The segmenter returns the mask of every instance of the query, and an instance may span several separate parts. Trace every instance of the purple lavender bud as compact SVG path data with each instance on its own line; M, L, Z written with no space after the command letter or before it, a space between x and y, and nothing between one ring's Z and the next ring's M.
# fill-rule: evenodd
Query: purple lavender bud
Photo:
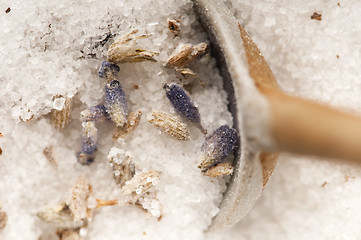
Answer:
M95 127L95 123L91 121L87 121L89 122L83 122L82 124L83 128L81 138L81 151L78 155L78 161L82 164L88 164L92 162L94 157L95 156L93 156L96 150L97 140L97 128Z
M111 119L117 126L118 127L122 127L127 121L127 117L128 111L127 109L126 98L119 81L115 80L110 81L112 82L106 84L105 89L104 101L104 105Z
M194 124L205 134L207 133L207 130L202 127L200 120L200 115L198 110L188 95L185 89L181 86L177 84L173 83L169 85L166 82L163 87L169 100L170 100L175 109L178 113L179 114L187 119Z
M93 106L81 112L81 120L82 122L89 121L93 121L97 122L106 120L110 120L110 117L104 105L95 105L97 106Z
M120 70L120 69L117 65L110 63L106 61L103 61L98 73L99 78L105 78L109 80L109 81L113 80Z
M198 167L202 169L202 170L206 170L224 160L231 152L235 148L236 144L239 139L239 136L237 130L233 128L231 128L227 125L223 125L214 131L212 135L208 136L203 143L201 149L201 153L198 164Z

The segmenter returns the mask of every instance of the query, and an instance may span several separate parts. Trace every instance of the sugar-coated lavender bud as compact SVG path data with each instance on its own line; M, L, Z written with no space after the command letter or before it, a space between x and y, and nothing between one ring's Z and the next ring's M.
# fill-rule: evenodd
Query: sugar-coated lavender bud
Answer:
M94 161L94 152L96 151L97 137L97 130L95 126L94 122L90 121L86 122L82 122L83 129L81 139L81 151L78 155L78 162L84 165L88 165Z
M113 80L120 70L119 66L116 65L106 61L103 61L99 70L98 74L99 78L105 78L109 81Z
M217 164L227 157L235 147L238 140L239 140L239 136L237 130L226 125L222 125L222 126L215 130L212 135L206 138L202 145L201 150L201 154L199 158L198 167L204 171Z
M113 80L109 83L107 83L105 87L104 104L111 119L117 126L118 127L122 127L126 122L127 124L127 118L128 112L127 107L126 98L119 81L115 80Z
M207 130L203 128L201 124L200 115L198 109L188 95L185 89L181 86L177 84L173 83L169 85L166 82L163 87L169 100L170 100L175 109L179 114L187 119L191 122L196 126L205 134L207 133Z
M110 120L110 117L104 105L95 105L97 106L93 106L81 112L81 120L82 122L89 121L93 121L97 122L99 121Z

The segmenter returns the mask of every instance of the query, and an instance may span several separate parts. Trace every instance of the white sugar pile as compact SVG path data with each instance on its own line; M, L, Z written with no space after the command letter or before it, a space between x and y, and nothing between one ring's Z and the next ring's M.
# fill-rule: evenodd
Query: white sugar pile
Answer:
M137 168L161 171L160 181L155 187L162 217L159 221L136 206L114 206L97 210L87 229L86 239L201 239L204 231L216 214L226 186L224 179L213 179L202 176L197 166L197 159L204 136L196 127L190 125L191 141L181 141L159 133L158 129L147 122L146 116L154 110L174 111L161 86L166 82L170 83L177 80L175 73L162 65L179 43L196 43L208 40L196 19L191 0L183 1L63 1L50 3L43 1L0 2L0 29L1 34L0 43L3 62L0 67L0 117L0 132L5 136L0 139L2 152L0 166L0 201L9 218L5 229L1 234L1 239L55 239L55 227L51 227L36 217L37 210L44 206L54 206L65 199L77 176L85 174L93 187L94 197L109 200L119 197L120 188L115 184L107 156L112 146L112 132L115 126L112 122L97 123L99 135L98 151L94 164L82 167L77 161L76 154L80 149L80 136L81 130L80 111L102 102L105 80L98 78L98 69L102 61L106 59L107 49L117 35L128 33L132 27L138 29L140 34L151 34L151 37L138 40L140 48L158 52L157 63L121 63L118 78L122 85L131 111L142 110L143 117L137 129L125 141L125 146ZM215 66L215 60L208 54L195 64L193 68L207 85L205 89L197 83L191 95L198 105L203 125L211 132L222 124L232 124L232 117L227 108L226 94L222 89L222 81ZM73 98L73 108L69 125L62 131L55 130L50 122L49 111L62 107L66 98ZM177 38L168 30L167 17L181 20L181 32ZM42 150L53 145L53 155L57 168L45 157ZM148 203L149 208L158 208ZM10 12L4 13L9 6Z

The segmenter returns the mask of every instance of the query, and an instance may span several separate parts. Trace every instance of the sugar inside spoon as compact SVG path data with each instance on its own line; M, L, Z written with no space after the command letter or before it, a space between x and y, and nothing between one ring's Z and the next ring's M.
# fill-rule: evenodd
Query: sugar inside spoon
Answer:
M361 149L358 145L361 141L361 118L356 116L339 111L318 103L285 94L280 88L269 66L255 44L244 29L239 24L224 2L216 0L194 0L194 5L203 27L207 31L211 46L211 52L217 60L219 69L224 81L224 86L228 93L229 104L234 120L234 126L240 133L240 145L237 149L235 160L235 170L221 204L219 212L210 225L209 231L217 231L226 229L231 227L247 214L257 200L268 181L276 165L278 156L277 152L282 151L357 161L361 161Z

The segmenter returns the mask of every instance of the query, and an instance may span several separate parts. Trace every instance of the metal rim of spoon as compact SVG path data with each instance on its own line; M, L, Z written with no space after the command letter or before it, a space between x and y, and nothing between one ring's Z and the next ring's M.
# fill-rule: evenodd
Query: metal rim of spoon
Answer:
M223 198L219 212L213 220L208 231L221 231L231 227L247 214L257 200L268 181L276 165L278 157L278 152L288 152L357 161L361 161L361 148L359 144L361 140L361 118L350 114L344 113L322 104L286 94L281 90L269 66L255 44L247 33L237 21L224 1L212 0L193 0L196 11L204 28L207 32L211 45L212 54L216 57L219 69L224 81L224 86L228 93L230 109L234 118L234 126L239 130L241 137L235 160L235 170Z

